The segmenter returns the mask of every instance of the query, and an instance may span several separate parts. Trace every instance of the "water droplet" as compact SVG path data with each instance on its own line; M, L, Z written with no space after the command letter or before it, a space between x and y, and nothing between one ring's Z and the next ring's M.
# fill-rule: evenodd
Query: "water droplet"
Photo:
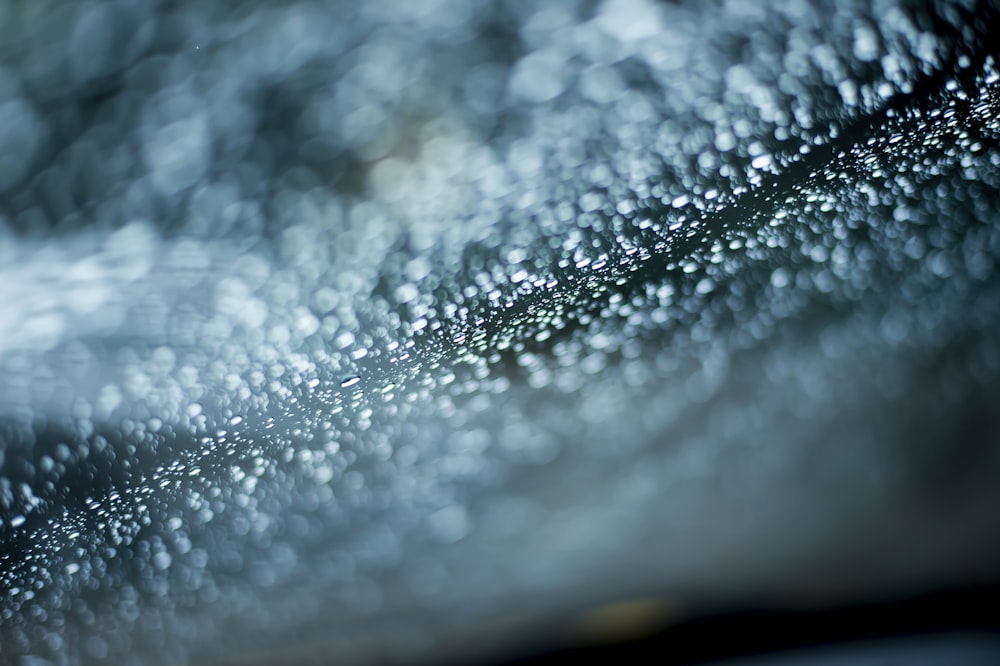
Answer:
M348 388L357 384L361 381L360 376L352 376L341 381L341 388Z
M161 551L153 555L152 560L153 566L158 570L164 570L170 567L172 562L172 558L168 553Z

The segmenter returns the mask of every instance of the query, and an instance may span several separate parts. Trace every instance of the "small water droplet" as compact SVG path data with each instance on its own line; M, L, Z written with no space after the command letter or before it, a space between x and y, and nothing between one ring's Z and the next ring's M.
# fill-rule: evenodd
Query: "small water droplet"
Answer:
M153 555L151 562L156 569L162 571L170 567L173 558L168 553L161 551Z
M341 381L341 388L348 388L355 385L360 382L361 379L360 376L352 376Z

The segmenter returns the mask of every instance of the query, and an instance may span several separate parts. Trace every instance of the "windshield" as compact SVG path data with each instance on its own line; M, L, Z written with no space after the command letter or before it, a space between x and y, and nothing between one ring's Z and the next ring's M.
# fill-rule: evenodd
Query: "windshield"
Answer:
M999 562L1000 246L996 10L991 2L469 2L63 2L0 3L0 661L30 665L72 663L165 664L334 659L351 663L486 658L515 649L533 623L632 598L658 623L682 610L852 603L997 580Z

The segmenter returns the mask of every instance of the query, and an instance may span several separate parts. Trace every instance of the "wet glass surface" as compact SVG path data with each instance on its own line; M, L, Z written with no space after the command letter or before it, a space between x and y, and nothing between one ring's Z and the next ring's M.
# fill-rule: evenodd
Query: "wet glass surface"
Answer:
M836 603L997 580L1000 557L1000 411L1000 217L1000 70L994 57L997 9L989 2L452 2L45 2L0 2L0 661L24 665L300 662L314 654L354 662L470 658L516 646L525 624L624 597L653 594L690 605Z

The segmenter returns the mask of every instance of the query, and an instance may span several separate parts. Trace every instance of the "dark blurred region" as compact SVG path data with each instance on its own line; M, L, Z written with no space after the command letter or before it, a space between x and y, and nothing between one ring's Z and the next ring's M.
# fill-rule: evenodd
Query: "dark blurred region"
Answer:
M994 586L961 589L864 605L778 611L752 611L722 614L704 613L687 618L682 615L668 625L648 633L650 618L632 617L624 624L607 617L607 625L616 626L623 640L611 640L615 633L602 635L607 641L597 645L577 631L563 632L569 636L561 650L551 650L553 632L537 642L537 654L494 663L515 666L567 664L586 659L665 664L716 664L720 666L756 666L764 664L787 666L825 666L835 664L854 666L894 666L906 664L951 664L969 666L995 664L1000 657L1000 611L996 610L1000 589ZM625 639L634 627L643 635ZM620 604L610 612L621 613L627 608Z

